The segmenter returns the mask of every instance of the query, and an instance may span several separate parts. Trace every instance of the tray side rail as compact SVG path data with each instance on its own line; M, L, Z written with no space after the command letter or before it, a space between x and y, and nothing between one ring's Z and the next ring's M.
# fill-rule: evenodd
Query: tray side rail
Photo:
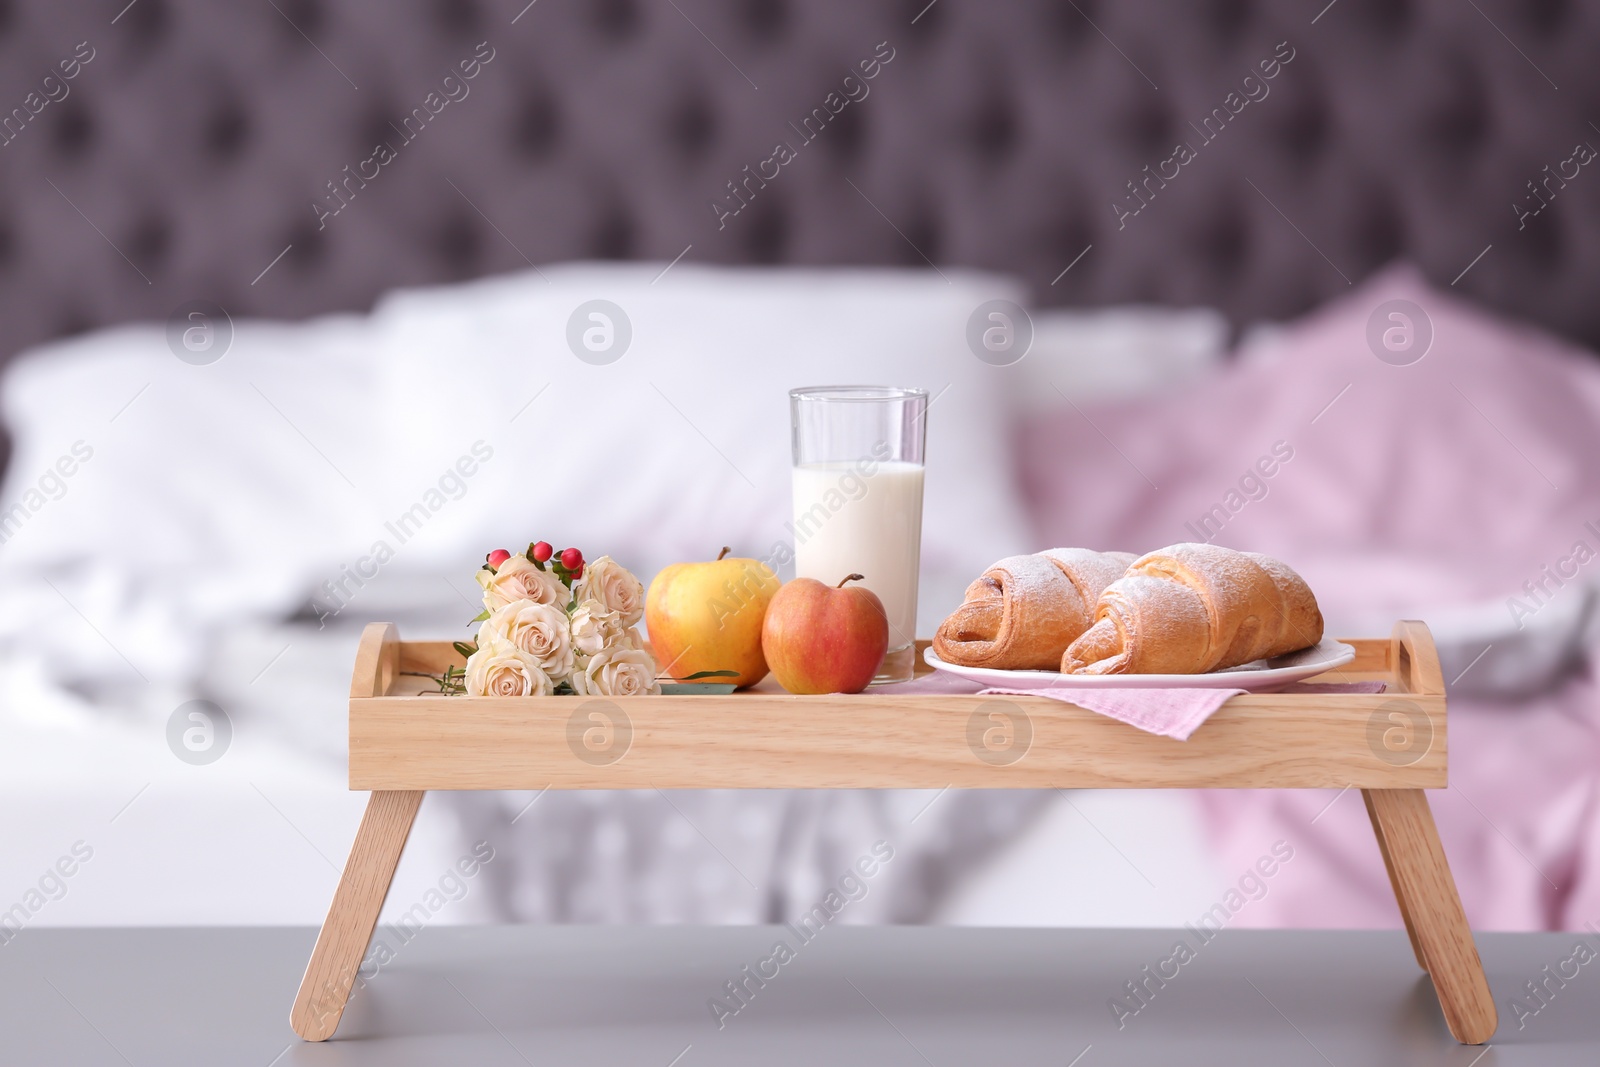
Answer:
M1050 698L878 694L799 697L774 691L713 696L481 699L426 693L401 671L437 672L461 659L447 642L391 643L387 633L372 636L377 650L357 664L364 677L385 676L391 683L350 702L350 784L352 789L733 788L1443 788L1447 783L1445 695L1431 638L1422 623L1400 623L1389 639L1355 639L1356 660L1323 678L1334 682L1379 677L1390 686L1384 694L1320 693L1250 694L1233 698L1185 743L1155 736Z

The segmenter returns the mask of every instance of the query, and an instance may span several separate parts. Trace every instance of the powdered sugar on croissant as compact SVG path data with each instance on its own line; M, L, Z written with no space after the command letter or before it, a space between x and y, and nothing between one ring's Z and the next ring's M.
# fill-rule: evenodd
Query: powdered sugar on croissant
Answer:
M1134 558L1129 553L1101 553L1083 549L1053 549L1043 553L1009 557L997 562L967 588L964 601L940 626L932 642L940 659L957 665L1013 669L1055 670L1066 647L1089 626L1102 589L1125 571Z
M1063 673L1092 674L1151 673L1202 673L1284 654L1316 644L1322 637L1324 623L1311 590L1290 567L1273 558L1212 545L1185 543L1152 552L1133 562L1127 574L1108 586L1097 603L1094 624L1067 648L1059 666Z

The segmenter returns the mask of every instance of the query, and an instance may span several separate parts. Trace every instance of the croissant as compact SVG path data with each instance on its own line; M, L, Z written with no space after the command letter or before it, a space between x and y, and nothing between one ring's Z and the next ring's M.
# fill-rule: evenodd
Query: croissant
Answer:
M989 668L1055 670L1065 649L1093 622L1094 609L1103 589L1126 571L1134 557L1128 553L1066 548L1030 555L1011 556L996 562L967 588L963 604L943 621L931 644L942 660L958 665Z
M1324 622L1311 589L1290 567L1270 557L1205 544L1185 543L1154 551L1133 562L1125 576L1111 583L1100 596L1093 624L1066 649L1059 663L1062 674L1194 674L1223 669L1305 648L1321 641Z

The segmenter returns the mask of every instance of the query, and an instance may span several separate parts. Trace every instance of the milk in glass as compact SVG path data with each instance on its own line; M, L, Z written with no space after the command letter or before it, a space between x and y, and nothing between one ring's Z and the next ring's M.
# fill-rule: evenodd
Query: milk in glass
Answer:
M888 619L890 656L909 648L915 641L924 469L922 464L900 461L808 463L793 468L794 535L796 576L812 578L834 587L850 573L862 574L864 585L882 601Z

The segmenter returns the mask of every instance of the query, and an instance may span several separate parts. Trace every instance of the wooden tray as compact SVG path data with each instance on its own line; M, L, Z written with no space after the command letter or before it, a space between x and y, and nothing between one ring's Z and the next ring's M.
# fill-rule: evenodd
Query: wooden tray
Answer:
M448 642L402 642L393 624L371 624L361 636L352 679L349 718L349 787L373 792L292 1011L291 1026L306 1040L326 1040L336 1028L424 791L435 789L860 788L1360 788L1419 964L1432 976L1450 1032L1466 1044L1487 1042L1498 1026L1495 1008L1423 790L1447 786L1446 693L1431 635L1421 622L1401 622L1387 639L1345 639L1357 649L1354 661L1313 681L1383 680L1384 694L1298 692L1234 696L1185 743L1151 734L1050 698L897 693L892 688L848 696L793 696L768 683L735 695L670 695L635 697L468 698L427 692L428 681L405 672L437 673L463 660Z

